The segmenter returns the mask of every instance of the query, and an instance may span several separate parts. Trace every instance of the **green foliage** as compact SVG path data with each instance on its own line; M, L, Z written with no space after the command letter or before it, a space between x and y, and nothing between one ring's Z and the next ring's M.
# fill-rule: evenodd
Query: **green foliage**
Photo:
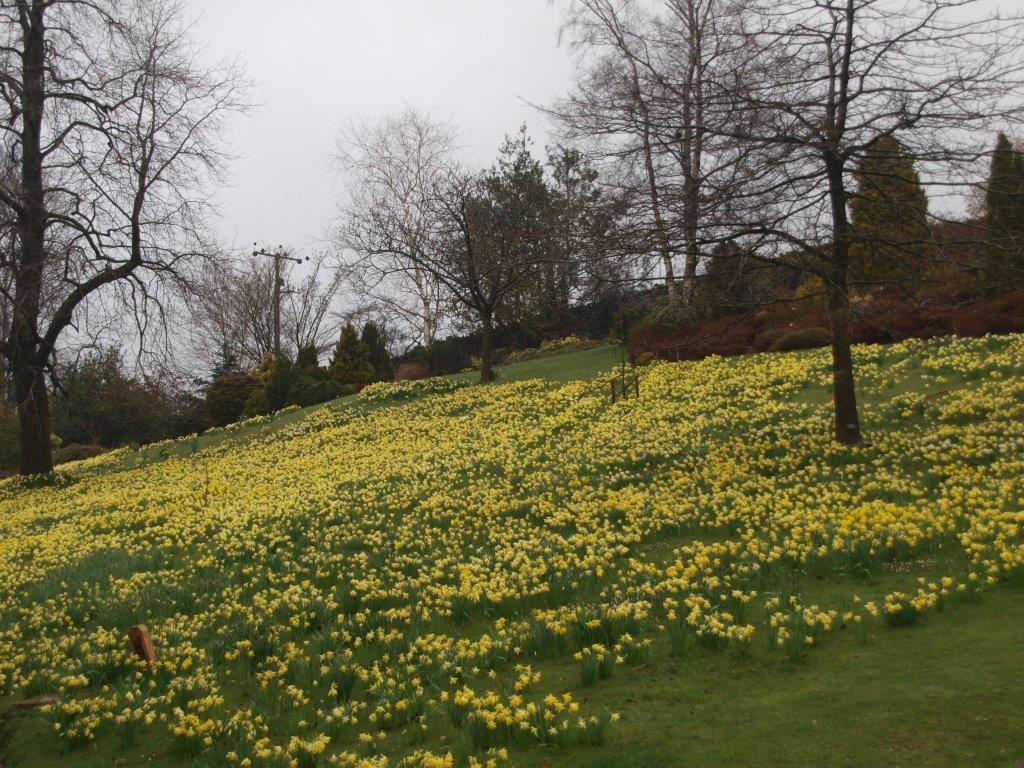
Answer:
M1024 286L1024 153L1014 147L1005 134L1000 133L992 158L990 174L986 191L986 223L987 229L985 261L983 271L989 287L1010 290Z
M919 279L933 266L937 250L927 219L928 201L914 165L914 160L895 137L888 136L876 140L863 155L855 172L857 191L851 202L853 241L851 245L849 268L852 281L869 283L893 280L906 283Z
M395 379L390 355L387 349L386 342L379 327L374 322L367 322L362 329L361 341L367 346L369 353L369 358L374 370L373 381L382 381Z
M369 382L374 376L374 369L370 357L370 351L367 345L360 339L356 329L348 322L342 329L339 340L337 344L328 370L331 378L340 384L352 384Z
M708 261L704 278L697 283L695 304L712 316L747 311L767 302L781 282L778 272L785 267L772 267L735 243L721 243L713 250Z
M268 376L265 387L267 401L270 407L270 411L276 411L288 404L289 391L297 373L296 368L286 356L282 356L275 359Z
M200 403L188 393L178 390L173 384L156 378L144 379L135 377L125 368L120 350L112 347L88 354L72 363L59 366L57 372L60 388L55 391L52 400L52 430L66 443L98 444L111 447L134 443L150 442L199 430L203 425Z
M273 413L274 409L268 396L267 385L261 385L252 390L243 407L240 418L245 419L250 419L259 416L263 416Z
M88 444L72 443L57 449L53 453L53 461L55 465L92 458L105 452L103 448L94 444Z
M238 420L254 391L260 388L261 381L251 373L242 370L225 374L213 380L207 388L206 399L206 410L212 424L216 426L224 426Z
M314 405L347 395L354 394L355 390L353 386L340 383L332 379L302 374L295 379L289 391L287 404L305 407Z
M440 340L436 340L425 349L424 356L430 375L444 375L461 371L469 367L471 363L471 355L468 347L458 339L451 338Z
M262 358L259 363L251 372L260 382L265 383L269 378L273 369L276 359L274 353L267 353Z
M217 360L211 372L211 379L217 378L223 374L240 370L239 359L237 353L231 346L224 344L219 351Z
M295 362L295 368L304 373L318 370L319 366L319 352L316 345L304 345L299 347Z

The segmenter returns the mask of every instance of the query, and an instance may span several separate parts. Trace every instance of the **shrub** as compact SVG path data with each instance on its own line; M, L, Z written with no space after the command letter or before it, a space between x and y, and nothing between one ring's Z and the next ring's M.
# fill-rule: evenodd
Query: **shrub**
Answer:
M238 420L242 414L250 397L260 386L260 381L250 373L238 371L225 374L213 380L207 388L206 399L206 409L213 426L225 426Z
M398 364L395 370L395 378L398 380L412 380L426 378L429 374L429 369L425 363L417 362L405 362Z
M826 346L831 343L831 335L828 329L819 327L812 327L808 328L798 328L785 332L771 343L767 350L774 352L788 351Z
M274 361L265 385L266 397L270 412L283 408L288 402L289 391L296 376L297 372L291 361L283 355Z
M59 448L53 452L53 462L55 465L92 458L106 452L106 449L101 446L94 444L71 443L63 447Z
M169 377L153 376L141 377L126 366L119 348L113 347L91 352L71 362L58 365L57 375L62 387L52 395L52 429L65 443L100 444L111 447L134 443L146 443L177 435L174 430L188 427L187 422L194 421L196 404L188 392Z
M425 348L425 356L430 375L437 376L459 372L471 366L471 354L465 343L457 338L448 339L435 341Z
M794 293L794 299L802 303L809 309L822 309L825 307L827 298L825 285L821 278L813 275L801 282Z
M288 396L288 404L303 407L311 406L346 395L355 394L355 386L341 384L331 379L321 379L308 375L301 375L293 383Z
M251 392L245 403L242 411L240 417L244 419L250 419L255 417L268 415L275 410L272 405L268 393L268 388L264 385L256 388Z

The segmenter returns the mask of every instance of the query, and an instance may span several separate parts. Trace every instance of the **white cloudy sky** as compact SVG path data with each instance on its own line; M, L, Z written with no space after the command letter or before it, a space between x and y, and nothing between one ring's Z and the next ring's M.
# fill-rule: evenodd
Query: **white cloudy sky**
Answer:
M233 168L234 185L218 194L224 216L218 227L225 241L241 249L256 241L268 245L285 244L306 253L321 240L332 216L338 191L326 164L339 126L349 120L371 119L410 105L452 121L461 128L466 161L479 166L490 164L504 135L526 122L540 152L545 144L545 120L526 103L546 103L570 87L573 54L558 44L557 35L564 0L215 0L184 0L188 12L198 20L196 34L211 61L237 57L254 83L252 97L260 106L234 121L227 137L239 157ZM996 10L1005 14L1024 10L1024 0L981 0L968 14Z
M543 103L567 89L571 74L571 54L557 43L560 8L543 0L202 0L187 0L188 9L198 20L197 38L205 44L210 60L237 57L254 83L253 98L260 106L233 122L228 136L239 158L233 167L234 185L219 195L224 216L220 229L226 241L241 248L254 241L274 245L281 243L308 250L320 239L333 212L336 189L326 165L340 123L371 118L411 105L452 120L462 129L466 159L477 166L490 163L504 135L526 121L539 149L545 144L544 121L526 102Z

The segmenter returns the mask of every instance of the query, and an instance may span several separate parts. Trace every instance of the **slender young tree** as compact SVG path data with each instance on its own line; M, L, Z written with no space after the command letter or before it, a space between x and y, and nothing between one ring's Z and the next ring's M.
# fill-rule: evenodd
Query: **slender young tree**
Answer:
M374 122L348 126L339 136L334 160L346 185L346 193L339 205L339 219L331 238L346 257L345 276L350 287L368 304L401 320L425 346L433 341L440 326L443 301L441 286L431 271L424 268L417 254L426 249L437 225L436 194L455 167L456 131L451 125L411 108Z
M728 100L717 90L720 75L737 71L741 59L734 49L741 45L731 36L739 22L734 3L723 0L664 0L652 3L635 0L567 0L563 33L581 55L578 79L570 94L547 109L568 139L582 143L590 156L601 161L606 183L613 183L630 205L633 255L655 253L660 259L670 303L679 292L683 304L690 304L703 251L722 241L716 226L716 209L729 207L742 176L743 162L732 141L707 129L708 116L730 124L745 118L741 110L728 115ZM674 265L675 255L683 255L680 291Z
M664 144L656 111L649 69L645 64L652 57L648 47L650 18L636 3L618 0L569 0L562 32L574 49L587 56L571 93L545 110L559 125L566 139L572 142L589 142L589 153L616 167L621 188L628 191L632 206L635 252L655 252L661 266L666 293L670 301L675 301L677 292L674 260L676 245L666 199L664 165L675 164L671 156L661 151Z

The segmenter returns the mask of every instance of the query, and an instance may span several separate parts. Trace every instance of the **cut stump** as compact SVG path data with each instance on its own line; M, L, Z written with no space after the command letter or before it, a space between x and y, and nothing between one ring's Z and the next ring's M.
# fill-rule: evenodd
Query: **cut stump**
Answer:
M128 629L128 635L134 651L139 658L145 662L152 663L156 662L156 651L149 631L145 624L139 624Z

